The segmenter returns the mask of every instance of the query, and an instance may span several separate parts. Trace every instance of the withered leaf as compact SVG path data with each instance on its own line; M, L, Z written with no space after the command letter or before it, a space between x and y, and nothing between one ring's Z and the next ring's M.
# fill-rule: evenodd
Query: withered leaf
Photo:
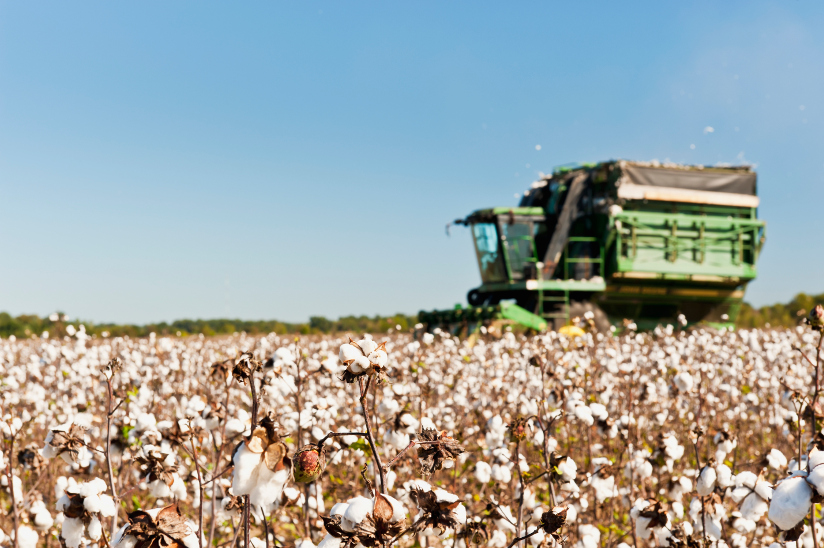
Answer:
M247 449L254 453L263 453L269 445L269 437L265 427L259 426L255 427L249 440L247 440Z
M287 453L287 446L282 442L276 442L267 447L264 453L264 464L272 471L278 471L284 467L284 458Z
M383 521L388 522L392 518L394 511L390 502L382 494L378 493L376 496L373 511L373 515L376 521Z
M190 530L185 518L180 512L178 504L175 503L162 509L157 515L156 519L157 529L161 532L177 540L181 540L190 534Z

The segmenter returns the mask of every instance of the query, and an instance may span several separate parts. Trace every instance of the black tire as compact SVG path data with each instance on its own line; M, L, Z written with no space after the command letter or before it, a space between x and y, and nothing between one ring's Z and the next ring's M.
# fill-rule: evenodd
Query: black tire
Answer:
M472 306L481 306L484 301L486 296L475 289L469 291L467 295L467 299L468 303Z
M589 301L570 301L569 316L570 320L575 317L583 317L586 312L592 312L595 328L598 332L607 333L610 331L611 324L606 314L595 304Z

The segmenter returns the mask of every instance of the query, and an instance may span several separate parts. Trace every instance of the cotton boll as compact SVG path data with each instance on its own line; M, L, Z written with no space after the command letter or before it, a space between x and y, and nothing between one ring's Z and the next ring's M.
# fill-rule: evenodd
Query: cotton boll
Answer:
M285 485L289 478L290 474L290 469L285 469L273 472L263 464L258 467L258 472L257 476L258 482L251 491L250 496L250 503L255 507L261 506L266 507L272 504L283 494Z
M95 513L99 512L102 506L100 498L96 495L87 496L83 501L84 508L90 513Z
M489 541L488 540L487 546L491 548L505 548L508 544L507 534L499 529L496 529L492 534Z
M556 466L561 474L561 479L565 481L571 481L575 479L577 475L577 465L572 458L568 457L562 461Z
M755 493L752 493L744 499L744 501L740 508L740 512L743 518L754 522L759 520L769 509L767 501L763 499Z
M373 509L373 501L364 497L358 496L348 501L348 507L341 520L341 528L345 531L350 532L354 532L355 528Z
M101 516L106 517L111 517L115 515L116 511L116 507L114 502L111 496L102 493L99 497L100 501L100 505L99 512Z
M101 523L97 517L93 517L89 523L87 529L90 538L95 541L99 540L102 534L102 527Z
M410 442L410 438L409 434L400 431L392 430L387 430L384 435L384 440L390 445L396 449L401 450L408 446Z
M596 475L591 478L590 483L594 490L596 498L600 504L602 503L607 499L614 497L616 493L615 486L615 478L611 476L604 478L600 477L600 475Z
M342 544L343 540L342 538L337 538L327 533L318 545L317 548L340 548Z
M529 538L529 544L534 547L540 546L543 542L545 538L545 534L543 530L539 530L539 531ZM533 526L527 530L527 533L533 533L537 529Z
M18 528L17 530L18 548L36 548L39 541L39 535L35 530L27 526L23 525Z
M162 479L157 479L147 484L151 495L157 498L167 498L171 496L171 491L168 485Z
M694 385L694 380L692 376L687 372L682 372L675 376L673 379L675 385L680 392L686 393L691 391Z
M338 515L343 516L345 513L349 505L348 503L337 503L330 509L330 517Z
M314 543L309 538L305 538L300 541L300 542L296 544L296 548L316 548ZM265 542L264 545L265 547Z
M45 531L52 527L54 523L54 520L51 515L49 511L44 508L34 514L33 523L35 527L38 531Z
M68 548L77 548L80 544L82 540L84 530L84 526L81 520L76 518L70 518L66 517L63 522L60 535L65 541Z
M705 466L701 471L696 486L697 493L701 496L707 496L712 493L715 487L717 478L717 474L715 469L709 466Z
M512 478L511 471L507 466L503 465L496 464L491 467L491 475L494 480L498 482L506 484L510 482Z
M474 474L477 481L483 484L489 483L491 480L492 468L487 463L482 461L478 461L475 465L474 470Z
M732 471L727 465L723 464L719 464L716 468L716 485L722 489L725 489L731 485L732 485Z
M769 466L772 468L780 471L786 468L788 462L786 456L779 450L774 448L767 454L766 458Z
M516 529L515 526L516 521L509 507L510 506L501 506L495 510L504 516L493 520L493 522L498 530L514 533Z
M180 475L174 474L174 480L170 488L171 494L172 497L178 500L185 501L188 497L188 495L185 484L179 476Z
M576 548L599 548L600 544L600 532L595 525L583 524L578 527L579 538L580 540L576 544Z
M772 500L769 506L768 518L782 530L789 530L802 521L809 511L811 503L812 490L803 477L799 476L794 476L780 481L774 490Z
M257 483L257 469L261 459L260 455L251 451L247 448L245 443L240 445L233 458L234 466L232 484L232 491L235 496L250 494Z
M389 521L391 523L395 523L400 521L404 519L407 513L405 506L398 500L388 495L383 495L385 499L389 502L393 510L393 514ZM374 501L373 504L374 507Z

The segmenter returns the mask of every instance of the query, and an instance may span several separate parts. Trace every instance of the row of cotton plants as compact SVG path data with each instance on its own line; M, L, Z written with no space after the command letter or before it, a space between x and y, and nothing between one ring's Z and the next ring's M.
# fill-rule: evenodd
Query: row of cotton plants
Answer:
M456 337L444 331L330 337L258 336L98 339L78 330L67 338L0 339L0 509L0 546L18 548L218 548L295 546L307 548L522 546L593 548L684 546L817 548L824 538L819 502L824 501L824 412L820 401L823 310L819 305L804 326L787 330L720 330L663 326L649 333L626 330L618 336L587 331L578 337L555 334Z

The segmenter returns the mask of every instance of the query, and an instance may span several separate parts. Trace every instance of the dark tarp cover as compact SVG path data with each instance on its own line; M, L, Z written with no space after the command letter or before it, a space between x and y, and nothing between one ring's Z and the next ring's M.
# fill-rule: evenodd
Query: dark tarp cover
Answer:
M628 176L631 182L637 185L675 188L752 195L756 195L756 173L746 171L718 171L653 167L625 164L622 171Z

